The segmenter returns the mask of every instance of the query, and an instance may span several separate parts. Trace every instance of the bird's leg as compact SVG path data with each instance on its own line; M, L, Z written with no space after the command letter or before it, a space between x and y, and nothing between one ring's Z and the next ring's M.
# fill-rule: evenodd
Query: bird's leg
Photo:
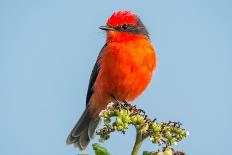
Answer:
M121 102L120 101L116 99L117 98L113 95L110 96L115 100L115 101L117 104Z
M124 100L123 102L125 105L129 105L129 103L128 102Z
M120 109L121 107L121 102L118 100L117 99L112 93L111 96L113 99L114 99L116 107L119 106Z

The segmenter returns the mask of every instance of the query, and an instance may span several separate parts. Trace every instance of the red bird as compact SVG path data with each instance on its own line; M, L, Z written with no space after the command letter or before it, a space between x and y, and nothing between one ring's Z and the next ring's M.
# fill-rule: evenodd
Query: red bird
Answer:
M101 26L100 29L105 30L107 34L106 42L101 51L98 57L92 72L89 83L86 100L86 108L81 117L67 138L67 144L73 144L79 147L80 150L84 150L87 146L94 134L100 120L99 113L107 107L108 103L118 101L132 101L143 92L151 80L152 74L156 66L156 58L155 51L150 40L149 35L147 30L139 18L139 17L130 11L119 11L114 13L108 20L106 26Z

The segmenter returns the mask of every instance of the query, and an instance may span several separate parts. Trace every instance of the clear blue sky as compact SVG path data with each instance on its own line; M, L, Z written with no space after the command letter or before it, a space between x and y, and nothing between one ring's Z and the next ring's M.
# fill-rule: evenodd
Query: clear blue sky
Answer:
M151 118L155 117L162 121L174 120L181 121L191 134L188 138L175 147L179 150L184 150L190 155L205 154L210 155L231 154L232 100L232 1L228 0L177 0L173 1L161 0L140 2L136 1L116 1L110 0L92 1L88 0L84 1L70 0L65 1L55 0L28 1L24 0L0 0L0 7L0 146L0 155L77 155L77 150L65 144L65 140L71 129L79 118L85 106L85 98L90 74L98 53L105 41L105 34L98 29L99 25L104 25L106 20L115 10L128 9L133 11L139 15L149 31L152 40L156 48L158 57L158 69L151 84L142 96L133 103L144 109ZM110 140L105 143L113 155L128 155L134 142L134 131L132 127L126 135L114 134ZM150 150L155 149L150 142L145 142L141 150ZM92 154L90 146L87 151Z

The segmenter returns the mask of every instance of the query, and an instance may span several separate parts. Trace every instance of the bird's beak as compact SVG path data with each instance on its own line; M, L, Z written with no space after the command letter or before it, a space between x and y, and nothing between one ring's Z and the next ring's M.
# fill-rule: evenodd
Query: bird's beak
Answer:
M107 31L111 31L115 29L113 27L105 26L100 26L99 29Z

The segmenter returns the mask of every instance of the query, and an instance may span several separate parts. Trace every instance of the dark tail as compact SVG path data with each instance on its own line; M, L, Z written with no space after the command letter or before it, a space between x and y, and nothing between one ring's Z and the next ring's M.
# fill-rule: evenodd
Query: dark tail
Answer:
M80 150L84 150L86 148L90 141L93 137L96 129L99 123L100 119L98 118L94 119L89 115L88 108L86 108L86 109L79 120L76 124L74 128L72 130L67 139L66 143L69 144L73 144L79 148Z

